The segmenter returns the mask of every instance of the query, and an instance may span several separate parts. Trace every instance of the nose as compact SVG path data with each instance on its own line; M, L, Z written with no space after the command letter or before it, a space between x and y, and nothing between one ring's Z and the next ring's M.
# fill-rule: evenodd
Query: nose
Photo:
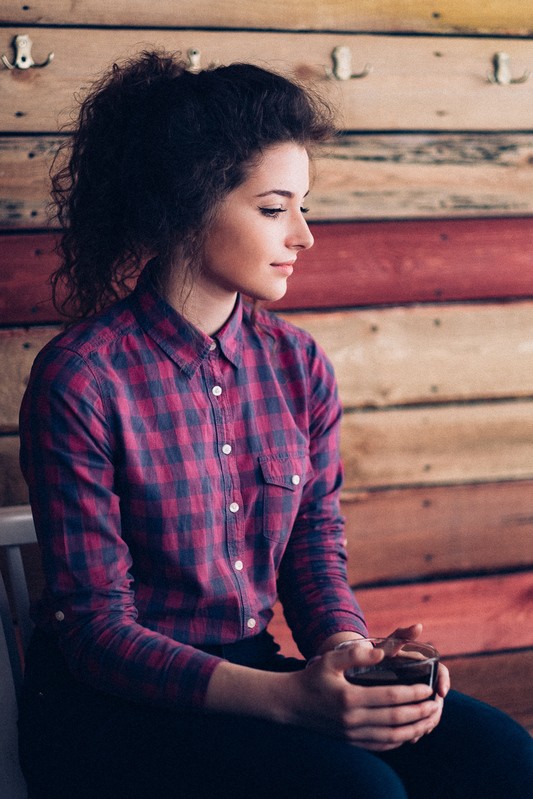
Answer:
M302 213L298 211L298 214L294 221L288 234L287 247L298 250L308 249L314 245L314 238Z

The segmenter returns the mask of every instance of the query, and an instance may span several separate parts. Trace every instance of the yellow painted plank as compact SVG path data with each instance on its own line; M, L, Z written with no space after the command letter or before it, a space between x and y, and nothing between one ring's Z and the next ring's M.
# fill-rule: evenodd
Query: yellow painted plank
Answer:
M170 0L147 3L143 0L115 0L112 4L103 0L79 0L73 3L68 0L35 0L26 5L17 0L3 0L0 21L27 24L84 24L138 26L177 26L378 31L463 32L530 34L533 29L533 5L531 0L510 0L504 4L499 0L442 0L431 4L424 0L317 0L293 0L289 3L279 0L243 0L238 4L225 0L213 3L208 0Z
M341 447L346 470L346 489L354 489L466 482L479 482L533 478L533 403L528 400L465 404L346 413L343 419Z
M528 301L505 304L467 304L349 310L324 313L286 313L285 318L309 331L323 347L332 360L336 371L342 401L345 407L379 407L402 404L533 396L533 302ZM354 279L357 280L357 265L354 263Z
M316 174L309 198L310 221L417 218L450 218L512 216L533 214L533 134L396 134L378 135L346 135L335 144L320 147L316 163ZM49 193L48 173L52 159L62 139L57 136L34 136L0 137L0 228L41 228L51 224L48 213Z
M44 69L4 71L2 75L3 102L0 111L0 131L56 131L60 123L68 124L74 93L87 86L109 63L147 47L157 46L186 53L189 48L200 49L202 65L242 60L256 62L318 84L341 109L344 128L356 130L527 130L531 128L530 108L533 100L533 79L517 85L500 86L491 84L488 79L495 53L502 49L502 39L454 37L368 35L305 33L224 32L180 30L118 30L4 27L0 31L0 50L9 56L14 35L27 32L34 42L34 58L40 62L51 52L55 53L54 61ZM533 68L533 41L508 37L504 44L514 78ZM367 63L372 71L365 78L346 80L327 79L326 74L333 67L332 50L341 45L349 48L352 56L352 73L360 73Z

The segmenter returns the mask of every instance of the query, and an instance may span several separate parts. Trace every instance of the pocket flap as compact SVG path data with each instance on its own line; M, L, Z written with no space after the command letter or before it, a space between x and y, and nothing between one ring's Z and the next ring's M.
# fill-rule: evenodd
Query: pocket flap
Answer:
M274 456L260 456L259 461L262 471L263 477L266 483L286 488L293 491L296 490L306 482L309 469L308 455L303 454L278 454Z

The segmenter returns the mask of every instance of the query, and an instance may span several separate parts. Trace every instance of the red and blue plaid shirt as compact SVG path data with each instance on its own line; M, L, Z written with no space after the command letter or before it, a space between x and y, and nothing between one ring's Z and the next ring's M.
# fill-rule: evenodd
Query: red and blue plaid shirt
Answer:
M256 635L268 625L278 593L301 653L310 657L328 636L343 629L365 634L362 614L347 583L343 525L337 502L342 476L338 453L340 407L330 364L309 335L264 310L252 321L249 307L239 299L231 318L213 339L185 322L154 290L147 267L132 295L105 312L58 335L37 357L21 410L21 464L28 483L47 585L35 618L43 628L55 631L73 674L103 690L164 706L202 706L209 677L220 660L194 646L227 644Z

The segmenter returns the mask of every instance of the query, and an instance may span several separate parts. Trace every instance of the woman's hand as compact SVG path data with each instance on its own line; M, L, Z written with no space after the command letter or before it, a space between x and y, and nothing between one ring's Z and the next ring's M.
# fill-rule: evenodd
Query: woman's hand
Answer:
M286 675L292 683L290 694L286 699L286 708L293 708L294 716L288 721L346 739L354 744L373 751L384 751L398 747L407 742L414 742L437 726L442 710L442 696L440 692L435 699L431 699L432 690L428 685L367 687L350 684L343 675L350 666L375 664L385 656L383 650L362 645L329 651L314 660L304 671ZM444 674L442 678L444 692L446 679Z

